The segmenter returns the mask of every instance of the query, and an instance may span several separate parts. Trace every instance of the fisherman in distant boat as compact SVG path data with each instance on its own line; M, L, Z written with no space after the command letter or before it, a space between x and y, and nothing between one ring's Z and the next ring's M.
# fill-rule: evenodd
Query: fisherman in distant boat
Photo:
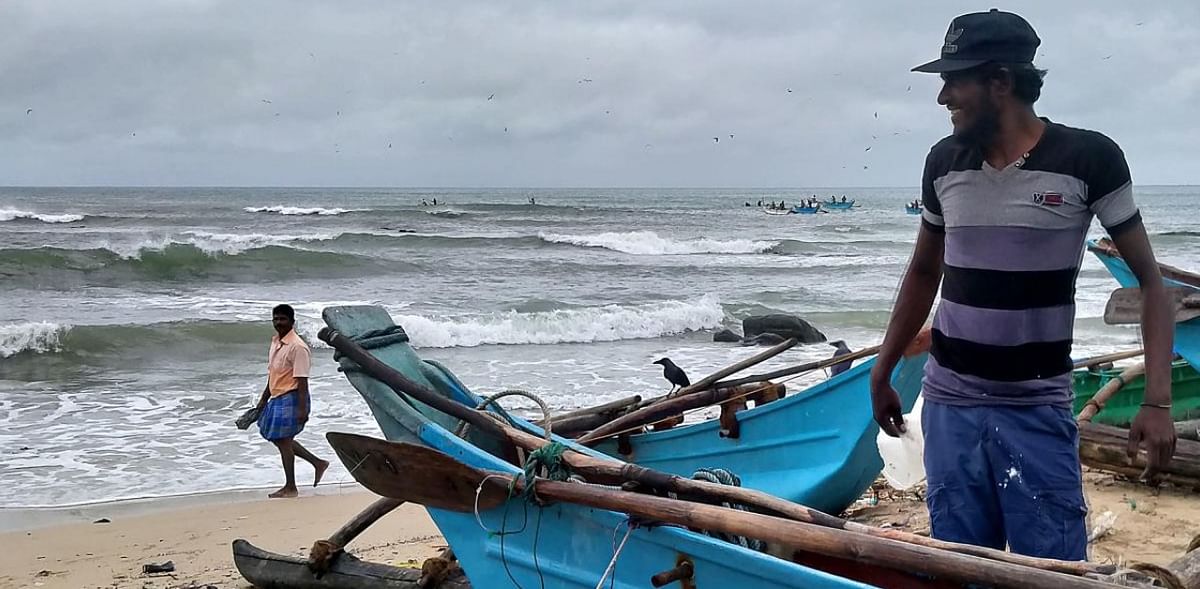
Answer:
M846 195L842 195L841 200L842 203L846 203L847 202L847 198Z
M529 204L532 205L536 205L536 202L534 197L530 197L529 200Z
M286 483L282 488L269 494L269 498L287 498L299 496L294 474L294 458L298 456L313 466L315 471L313 485L317 486L330 463L314 455L294 439L303 429L309 418L310 404L308 381L310 370L310 351L307 345L295 332L295 311L289 304L276 305L272 312L272 321L276 334L272 339L268 355L268 381L257 406L261 412L258 423L261 436L275 445L281 454Z

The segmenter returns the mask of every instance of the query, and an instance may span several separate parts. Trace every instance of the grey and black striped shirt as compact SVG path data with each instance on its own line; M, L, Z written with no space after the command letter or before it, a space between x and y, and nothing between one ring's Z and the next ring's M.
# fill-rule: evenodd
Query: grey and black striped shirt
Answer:
M934 317L931 357L925 369L924 393L927 399L955 405L1022 405L1051 404L1069 407L1072 401L1071 350L1073 336L1075 283L1091 218L1096 217L1112 236L1141 223L1134 201L1128 164L1116 143L1099 133L1047 122L1043 136L1026 157L1001 170L989 166L978 149L967 147L948 136L933 147L927 159L923 176L924 227L945 234L944 273L941 302Z

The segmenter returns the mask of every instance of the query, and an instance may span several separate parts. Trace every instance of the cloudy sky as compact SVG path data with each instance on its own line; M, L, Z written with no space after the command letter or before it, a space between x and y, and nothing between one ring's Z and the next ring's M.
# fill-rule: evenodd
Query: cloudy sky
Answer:
M993 5L919 0L856 2L641 0L530 2L487 0L472 2L169 0L4 0L0 5L0 185L647 186L914 186L928 146L949 131L947 112L935 103L938 78L909 72L910 67L937 56L947 24L954 15ZM1040 0L997 5L1024 15L1043 38L1037 64L1050 70L1038 113L1057 121L1103 131L1123 146L1139 184L1200 184L1200 25L1200 4L1194 0L1045 2Z

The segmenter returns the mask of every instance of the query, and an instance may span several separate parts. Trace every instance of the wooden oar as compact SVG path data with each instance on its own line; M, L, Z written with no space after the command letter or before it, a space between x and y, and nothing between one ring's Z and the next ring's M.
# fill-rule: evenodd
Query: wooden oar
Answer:
M535 481L538 498L616 511L653 520L756 539L822 555L900 571L920 573L948 580L1008 588L1047 587L1080 588L1112 587L1094 580L1004 563L931 548L734 509L634 493L591 484L539 480ZM478 470L436 450L419 445L375 440L362 436L330 434L330 441L340 457L357 459L347 465L356 479L369 489L390 497L462 512L486 511L482 498L477 508L475 493L447 492L445 485L454 490L479 488L489 501L502 497L505 486L523 490L524 481L512 475Z
M1108 401L1113 396L1130 381L1145 373L1145 362L1140 362L1125 369L1115 378L1109 381L1089 399L1077 417L1077 423L1090 422L1093 417L1103 409Z
M1128 351L1112 353L1083 359L1073 363L1073 370L1081 369L1125 359L1127 359L1144 355L1144 349L1137 349Z
M844 362L856 360L877 354L882 346L875 345L841 356L785 368L768 373L749 376L733 380L717 382L716 386L726 387L775 379L829 367Z
M628 430L635 429L690 410L719 404L732 398L754 394L759 387L754 385L713 388L667 399L628 413L594 429L578 438L577 443L587 445ZM771 386L763 384L761 389Z
M1123 324L1136 324L1141 322L1142 316L1143 299L1141 289L1137 287L1127 287L1113 290L1106 305L1104 316L1105 323L1110 325ZM1172 305L1174 321L1178 323L1191 320L1200 317L1200 293L1196 289L1177 287L1166 287L1168 304Z
M758 509L837 528L843 527L832 516L806 507L790 503L761 491L691 480L613 459L602 459L569 450L563 453L563 460L574 470L594 482L617 485L627 482L635 482L650 488L739 503ZM391 367L379 361L352 341L332 330L322 329L318 337L357 363L365 373L388 385L397 393L407 395L435 408L449 404L445 412L526 450L534 450L547 444L545 439L513 427L501 421L493 414L472 409L449 400L433 390L407 378ZM937 547L1004 561L1077 574L1088 572L1111 573L1111 567L1086 563L1035 559L978 547L941 542ZM922 544L935 541L902 532L876 529L875 535Z
M728 381L716 381L709 383L714 388L688 394L680 394L628 413L578 438L578 442L586 445L638 426L655 422L666 416L674 415L687 410L717 404L736 394L731 389L738 386L764 381L821 369L838 364L872 355L878 352L880 346L873 346L849 354L782 369L767 374L755 375ZM696 385L684 390L694 389Z
M745 369L761 363L795 346L799 341L795 338L788 339L760 353L721 369L682 389L674 395L676 397L703 390L709 387L721 379Z

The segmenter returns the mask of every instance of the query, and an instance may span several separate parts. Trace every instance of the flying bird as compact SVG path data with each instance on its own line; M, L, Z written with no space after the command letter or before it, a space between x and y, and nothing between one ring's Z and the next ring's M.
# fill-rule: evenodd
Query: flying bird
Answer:
M730 133L732 134L729 134L729 138L732 139L734 138L734 134Z
M504 127L504 132L507 133L508 131L508 127Z
M906 88L906 92L910 92L911 90L911 85L910 85Z
M389 142L388 147L390 150L393 146L393 144L391 143L390 144Z
M874 112L874 118L877 119L878 119L878 111Z
M685 372L668 358L664 357L652 363L662 365L664 378L673 385L672 392L677 388L687 387L691 384Z
M33 109L32 108L28 108L26 112L27 115L29 115L33 113Z
M1114 56L1110 55L1112 54L1106 56L1101 60L1107 60Z
M864 151L867 152L869 152L872 148L871 146L867 146Z
M715 143L719 143L719 137L714 136L713 139Z
M488 101L493 100L493 99L495 95L494 93L490 95L489 96L487 99Z
M260 99L261 102L267 104L272 104L272 101L267 99Z
M787 88L787 92L789 93L793 93L793 90L791 88Z

